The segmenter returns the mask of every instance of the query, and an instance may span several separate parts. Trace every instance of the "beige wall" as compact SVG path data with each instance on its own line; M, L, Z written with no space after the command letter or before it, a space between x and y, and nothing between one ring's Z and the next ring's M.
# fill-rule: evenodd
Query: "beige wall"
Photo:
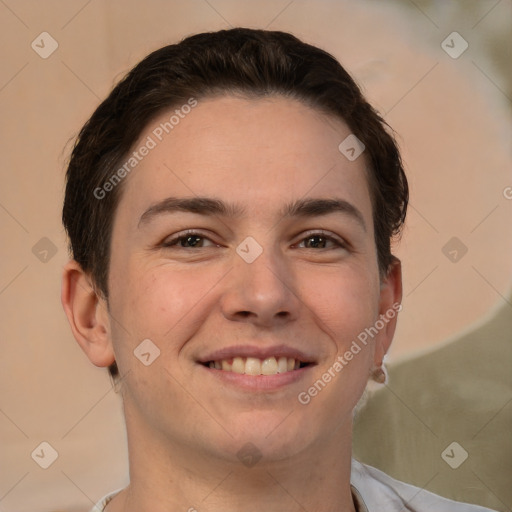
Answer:
M1 141L0 221L1 237L0 298L2 355L0 361L0 509L12 512L54 510L86 510L99 495L125 483L126 467L123 425L118 395L113 394L106 371L91 366L72 337L60 305L60 277L67 255L60 218L65 162L70 146L65 147L117 79L148 52L191 33L239 25L287 30L334 53L360 81L369 97L399 134L411 184L411 206L404 236L396 251L404 262L404 307L390 360L394 361L436 346L479 321L510 295L512 235L512 198L510 102L512 91L509 63L511 2L401 1L238 1L231 0L157 1L7 1L0 3L0 24L4 43L0 75ZM31 453L44 440L60 453L55 463L45 471L32 460ZM470 47L456 60L441 49L441 43L454 30L463 35ZM443 246L455 236L469 249L461 261L454 263L443 254ZM40 53L50 48L48 39L42 48L38 35L45 30L59 43L56 51L44 60L30 46L35 39ZM39 260L44 251L49 250L46 263Z

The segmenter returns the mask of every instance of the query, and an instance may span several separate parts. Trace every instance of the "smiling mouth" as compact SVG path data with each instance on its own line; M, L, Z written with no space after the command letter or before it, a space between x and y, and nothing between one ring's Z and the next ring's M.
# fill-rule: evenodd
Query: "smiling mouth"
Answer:
M270 357L262 359L251 357L237 357L228 359L224 359L216 361L209 361L203 364L211 369L221 370L223 371L254 376L263 375L273 375L291 372L310 365L312 363L303 362L298 359L282 356L280 357Z

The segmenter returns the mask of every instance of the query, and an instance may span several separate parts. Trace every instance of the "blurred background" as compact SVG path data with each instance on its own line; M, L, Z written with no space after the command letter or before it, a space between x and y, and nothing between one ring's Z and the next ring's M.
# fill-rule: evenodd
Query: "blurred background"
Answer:
M391 368L432 355L500 315L511 318L512 246L511 100L512 96L512 0L259 0L122 1L80 0L0 0L0 26L4 42L0 73L1 143L0 218L0 342L0 512L88 511L102 495L127 484L126 440L120 398L113 390L106 370L91 365L73 338L60 303L61 270L68 257L60 219L65 169L74 136L115 83L147 53L193 33L239 26L287 31L334 54L359 82L369 100L397 132L411 185L411 202L404 236L394 250L404 264L404 299L398 329L388 361ZM489 473L474 480L490 497L484 504L506 512L512 508L512 496ZM511 410L512 384L508 379L500 388L495 406L486 412L490 421ZM472 350L489 371L498 360L512 373L512 361L500 360L500 353L485 358L487 347L477 341ZM439 491L443 475L428 479L429 468L412 483ZM369 427L361 440L371 453L375 443L386 444ZM41 450L56 459L46 470L41 459ZM503 449L495 437L485 441L496 449ZM478 387L479 371L469 374L474 385ZM463 417L469 410L463 407L452 413ZM510 436L510 424L497 435ZM459 471L446 465L447 473ZM439 449L439 464L445 464Z

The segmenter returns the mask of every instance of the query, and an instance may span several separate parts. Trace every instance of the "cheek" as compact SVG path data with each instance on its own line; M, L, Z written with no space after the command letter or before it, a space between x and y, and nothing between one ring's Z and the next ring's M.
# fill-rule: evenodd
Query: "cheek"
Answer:
M347 265L328 273L323 270L304 272L302 279L302 286L304 301L314 313L319 326L335 339L339 350L340 350L363 330L374 322L378 315L379 307L379 281L377 272L369 273L367 267L364 272L351 266Z
M158 345L167 350L178 351L188 338L199 321L198 317L205 308L208 294L223 275L211 270L202 272L198 268L191 271L180 271L164 264L147 269L142 265L133 264L128 269L124 277L119 276L116 310L120 320L126 324L131 335L140 340L147 338L152 339ZM163 342L170 339L176 340L172 345Z
M379 294L378 278L347 270L346 272L340 271L329 276L309 274L308 282L317 282L307 307L314 312L316 326L330 337L330 349L309 382L297 398L301 406L308 405L306 411L316 418L332 424L333 428L346 419L347 415L357 404L367 384L370 370L373 363L374 341L367 334L366 329L373 325L378 316Z
M313 312L316 324L330 339L330 348L306 390L306 398L314 399L318 414L324 414L320 411L338 411L337 420L343 417L346 411L355 406L367 384L370 369L373 363L374 341L367 333L367 329L375 323L379 310L379 284L378 271L371 273L347 266L327 275L323 272L311 272L304 275L304 290L310 289L308 307Z

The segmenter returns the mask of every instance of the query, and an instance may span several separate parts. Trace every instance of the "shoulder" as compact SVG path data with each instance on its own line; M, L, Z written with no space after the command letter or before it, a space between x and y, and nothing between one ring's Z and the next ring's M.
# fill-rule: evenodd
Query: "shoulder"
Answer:
M103 512L106 505L123 489L119 489L117 490L112 492L108 494L98 501L95 505L90 511L91 512Z
M412 512L430 512L436 509L446 512L493 512L489 509L451 500L439 496L419 488L394 479L377 469L352 459L351 484L358 494L360 499L366 506L368 512L399 512L405 510Z
M443 512L493 512L491 509L455 501L444 498L414 486L395 480L381 471L371 466L363 464L352 458L351 477L351 484L363 506L365 506L367 512L401 512L405 510L411 512L431 512L434 507L442 507ZM110 500L123 489L119 489L106 495L89 512L102 512Z

